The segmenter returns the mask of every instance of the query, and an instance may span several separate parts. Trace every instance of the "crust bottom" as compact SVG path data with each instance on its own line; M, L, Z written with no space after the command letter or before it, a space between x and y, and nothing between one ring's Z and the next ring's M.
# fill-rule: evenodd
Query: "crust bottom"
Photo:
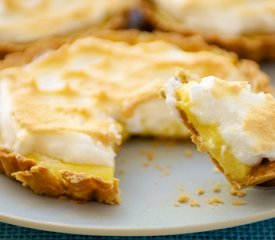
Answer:
M186 27L181 23L177 22L177 20L170 16L165 13L160 13L156 8L152 0L140 0L140 8L144 15L146 21L156 28L163 31L172 32L176 32L186 36L193 35L199 35L203 37L209 44L215 44L230 51L236 52L240 57L245 58L251 59L257 61L271 60L275 60L275 33L271 34L246 36L244 35L232 37L225 37L221 35L213 34L204 34L195 31Z
M0 172L21 182L23 186L30 188L34 193L54 197L66 197L78 201L92 201L92 200L104 203L113 204L118 204L120 201L119 180L115 178L109 181L105 181L98 177L92 176L88 176L84 173L80 173L66 170L61 170L57 172L52 170L48 167L41 165L33 160L14 154L6 148L0 148Z

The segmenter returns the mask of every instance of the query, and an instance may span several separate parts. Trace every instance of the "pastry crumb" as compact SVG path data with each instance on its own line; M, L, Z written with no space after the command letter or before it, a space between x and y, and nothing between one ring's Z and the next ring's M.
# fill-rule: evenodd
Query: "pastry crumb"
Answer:
M119 169L121 170L118 170L117 174L120 175L124 174L125 170L124 172L124 169Z
M170 165L163 166L160 164L155 164L155 168L160 171L160 177L162 177L171 175Z
M224 203L224 202L221 198L217 197L214 197L209 199L208 198L207 203L210 205L219 205Z
M189 206L192 207L200 207L200 205L198 201L196 200L190 200L188 203Z
M192 157L193 153L191 149L190 148L186 148L186 150L185 148L183 153L185 157L190 158Z
M232 205L236 206L240 206L245 205L245 202L242 200L234 200L232 203Z
M214 167L213 172L216 173L220 173L220 170L216 167Z
M171 175L171 171L169 170L167 170L163 172L159 175L162 177L166 176L170 176Z
M143 166L145 167L149 167L150 166L150 162L143 162Z
M180 207L181 205L177 203L176 204L175 202L174 207Z
M155 157L154 158L154 153L152 152L147 152L146 156L149 161L153 161Z
M221 192L221 185L219 184L218 184L214 185L214 187L212 189L212 190L214 193L218 193Z
M145 156L148 161L153 161L155 157L154 154L154 152L152 151L147 150L143 150L142 149L141 154L145 155Z
M198 188L196 191L197 195L203 195L205 192L203 188Z
M165 169L159 164L155 164L155 168L160 171L164 171Z
M179 203L184 203L188 201L189 200L189 196L186 194L180 194L177 200L178 200Z
M246 195L246 193L240 190L234 189L232 189L230 193L232 196L245 197Z

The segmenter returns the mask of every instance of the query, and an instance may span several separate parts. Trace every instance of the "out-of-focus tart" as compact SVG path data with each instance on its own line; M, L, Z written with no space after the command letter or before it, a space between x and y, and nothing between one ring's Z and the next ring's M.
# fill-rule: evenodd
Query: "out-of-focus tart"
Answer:
M64 43L64 38L71 37L78 35L83 35L87 32L102 28L121 28L126 26L128 21L128 14L135 4L135 0L128 1L114 0L66 0L41 0L35 1L13 0L3 0L0 4L0 53L2 56L10 52L21 51L38 41L42 43L44 48L49 48Z
M174 0L170 1L162 0L141 0L141 7L147 20L157 28L162 30L178 32L187 35L198 34L204 37L207 42L217 44L222 47L236 52L242 57L248 58L256 60L275 59L275 2L272 0L254 1L248 0L214 0L210 1L204 0Z
M199 81L191 76L180 73L178 77L172 79L166 85L166 93L167 101L177 108L185 124L192 131L192 139L200 151L208 152L212 160L225 175L232 185L237 188L241 188L259 184L275 178L275 100L271 94L266 94L262 92L258 93L253 92L248 82L232 81L225 81L212 76L206 77Z
M269 91L269 83L266 75L261 72L255 63L248 61L238 61L235 55L208 46L199 41L195 44L187 39L163 34L144 34L130 31L117 33L111 32L102 33L100 37L87 37L65 45L59 49L45 52L32 62L19 67L6 68L0 72L0 130L1 136L0 171L20 181L35 192L52 196L66 196L78 200L95 200L108 203L119 203L118 181L114 176L115 158L121 144L129 135L146 135L160 137L185 138L189 136L189 132L178 119L169 113L168 107L160 96L161 89L166 80L175 73L177 67L188 69L198 76L203 77L212 74L229 81L235 79L250 81L255 91Z

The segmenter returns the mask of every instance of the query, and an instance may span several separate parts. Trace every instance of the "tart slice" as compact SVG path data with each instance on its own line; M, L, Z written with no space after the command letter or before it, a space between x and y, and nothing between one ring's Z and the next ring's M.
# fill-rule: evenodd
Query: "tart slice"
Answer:
M254 91L268 91L270 87L267 76L261 72L256 64L250 61L239 61L236 56L204 44L193 46L187 39L175 38L164 34L144 34L130 31L122 33L111 32L103 37L86 37L65 45L58 49L46 52L37 57L33 61L22 66L3 69L0 74L0 171L16 179L37 193L56 197L65 196L78 200L94 200L107 203L119 203L118 179L114 178L115 159L122 142L130 135L181 138L186 138L191 135L178 118L169 114L168 107L160 96L161 89L169 76L173 76L177 67L187 68L199 77L211 74L230 80L235 77L242 81L250 80ZM14 61L20 60L19 56Z
M192 139L200 151L208 152L212 160L225 175L232 185L237 188L241 188L265 182L275 177L275 100L272 95L263 93L256 93L252 92L251 87L247 82L231 81L225 81L215 77L211 76L203 78L200 82L194 81L192 76L180 72L179 76L170 81L166 88L166 97L168 102L175 104L185 124L192 131Z

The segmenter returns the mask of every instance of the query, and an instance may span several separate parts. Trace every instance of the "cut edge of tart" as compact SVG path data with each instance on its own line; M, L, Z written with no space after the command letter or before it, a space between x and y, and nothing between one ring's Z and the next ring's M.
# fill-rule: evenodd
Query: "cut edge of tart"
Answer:
M0 147L0 172L21 182L23 186L31 188L34 193L44 195L55 197L68 197L77 201L96 201L111 204L118 204L120 200L119 180L113 177L113 168L108 170L110 176L105 176L105 179L99 176L94 176L94 174L87 174L89 165L83 166L78 166L75 164L71 164L68 169L68 164L65 164L58 160L52 160L55 164L48 165L44 163L40 163L33 158L24 157L13 153L10 150ZM79 167L79 172L76 171L76 167Z
M202 33L191 28L186 27L175 18L169 15L169 13L165 13L158 11L153 0L139 0L139 6L144 16L146 21L151 24L158 29L163 31L172 32L176 32L186 36L193 35L199 35L203 37L209 44L216 44L223 48L237 53L241 57L251 59L256 61L273 60L275 59L275 33L267 34L245 35L226 37L221 34L209 33Z
M275 178L275 151L274 147L275 135L273 130L275 111L275 101L272 95L262 93L252 93L250 85L246 82L232 82L226 81L213 77L208 77L201 79L187 72L180 71L177 77L171 79L165 86L164 93L167 102L183 121L190 131L192 140L196 144L199 151L207 152L213 162L226 177L233 187L238 189L256 185L271 180Z

